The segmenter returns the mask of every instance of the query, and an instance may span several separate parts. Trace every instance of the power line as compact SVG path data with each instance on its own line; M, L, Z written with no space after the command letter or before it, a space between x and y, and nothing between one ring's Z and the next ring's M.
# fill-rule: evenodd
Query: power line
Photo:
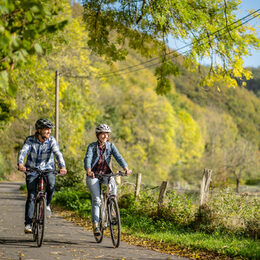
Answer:
M259 11L260 9L259 9L255 11L254 12L247 15L228 25L216 31L211 34L210 34L199 40L198 40L199 42L204 40L208 38L208 36L211 36L216 34L225 29L229 29L227 28L247 18L248 17L253 15ZM103 76L104 75L111 74L123 71L136 67L152 62L152 61L160 59L160 57L156 57L144 62L134 65L130 66L127 67L116 71L104 73L100 74ZM192 43L189 43L175 50L169 52L165 55L167 56L180 51L181 50L192 45ZM257 16L253 17L256 18L256 17Z
M130 73L130 72L134 72L148 68L155 66L162 63L161 61L156 63L151 64L142 68L138 68L134 70L129 70L139 66L144 65L153 61L160 59L160 57L156 57L144 62L121 69L116 71L99 74L96 75L97 78L100 78L104 76L108 76L112 75ZM217 34L221 31L226 29L227 30L223 33L218 36L220 36L225 35L223 34L229 33L235 29L243 25L256 18L258 16L254 16L249 19L241 24L240 24L235 27L231 29L228 28L231 27L231 26L241 21L242 21L258 12L260 9L257 10L247 15L228 25L212 33L197 41L199 44L201 41L202 43L197 46L197 47L208 42L208 43L212 40L208 40L207 42L202 42L203 41L211 36L213 36ZM188 52L189 50L185 51L181 54L179 51L192 45L192 43L189 43L175 50L169 52L165 55L167 56L171 55L178 52L178 53L175 57L175 58ZM75 78L86 78L90 80L91 76L83 75L77 75L63 74L64 77Z
M136 72L145 69L161 64L163 62L159 61L161 62L154 63L144 67L131 70L125 71L121 71L111 72L109 75L107 74L104 75L108 76L113 75L119 75L126 74L132 72ZM241 26L256 18L257 17L252 17L246 21L230 30L229 32ZM183 55L189 51L190 50L187 50L182 53L178 53L178 54L173 57L176 58L182 55ZM208 40L207 42L202 42L201 43L202 39L201 40L197 42L201 42L195 49L199 47L201 45L207 43L208 43L212 40ZM220 36L224 35L224 34L228 33L228 31L225 32L219 35ZM98 75L99 78L103 76L104 74L101 74L102 75ZM172 52L171 53L171 54L175 52L176 51ZM170 55L170 53L166 54L169 55ZM205 39L204 37L203 39ZM190 45L192 45L191 43Z

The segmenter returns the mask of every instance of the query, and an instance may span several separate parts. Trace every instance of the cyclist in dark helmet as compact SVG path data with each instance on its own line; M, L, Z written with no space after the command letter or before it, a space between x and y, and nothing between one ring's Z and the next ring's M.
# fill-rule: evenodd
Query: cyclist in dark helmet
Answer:
M55 168L54 161L54 155L57 160L60 168L60 174L64 175L67 173L65 163L61 152L55 138L51 134L51 130L55 126L47 119L38 119L35 125L36 131L34 135L27 137L18 155L18 171L26 172L26 168L35 168L41 170L54 170L46 175L47 185L47 204L46 208L47 212L47 216L50 216L51 214L50 204L53 196L55 183L55 176L54 172ZM35 172L26 173L26 181L27 189L28 193L25 208L25 226L24 233L32 233L32 226L31 226L34 209L34 200L36 195L38 174ZM27 158L25 165L24 163L26 154Z
M93 228L95 235L99 235L100 231L98 226L99 218L99 209L101 201L100 199L99 184L99 179L95 177L95 173L100 173L107 174L111 172L110 166L111 158L112 154L118 163L124 170L127 174L131 174L132 171L128 169L128 165L127 164L113 143L109 142L109 134L112 132L109 126L105 124L101 124L96 127L96 133L97 141L92 143L88 146L84 161L84 166L87 173L87 185L91 193L92 201L92 220ZM117 189L115 181L113 177L111 179L111 191L112 195L116 195ZM107 178L103 178L104 184L107 184Z

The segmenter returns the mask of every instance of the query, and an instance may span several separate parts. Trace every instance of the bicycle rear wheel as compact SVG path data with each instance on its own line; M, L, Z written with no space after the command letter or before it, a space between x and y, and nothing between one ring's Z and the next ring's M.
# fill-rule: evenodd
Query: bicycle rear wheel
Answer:
M119 209L117 201L115 197L113 196L111 196L108 202L108 215L110 231L112 241L113 245L115 248L119 247L121 235L121 226Z
M97 243L101 243L103 239L104 235L104 229L105 221L104 206L104 202L102 196L101 199L101 204L99 208L99 217L100 219L98 225L99 223L100 235L95 235L95 232L94 235L95 239Z
M46 202L45 197L41 197L36 204L37 216L36 221L37 237L36 241L39 248L42 244L44 236L45 225L46 221Z

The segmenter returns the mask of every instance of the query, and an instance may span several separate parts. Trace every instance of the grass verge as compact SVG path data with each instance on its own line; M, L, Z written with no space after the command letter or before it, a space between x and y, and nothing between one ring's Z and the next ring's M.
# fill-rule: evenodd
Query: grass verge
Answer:
M259 240L254 240L250 238L240 237L234 235L215 232L210 234L203 233L177 227L170 222L156 221L148 217L135 214L125 209L121 209L122 235L122 240L132 244L152 249L158 251L170 254L174 254L188 257L192 259L250 259L255 260L260 259L260 245ZM83 190L79 189L76 191L70 188L56 193L53 202L56 206L56 210L64 217L74 222L91 230L90 210L91 211L90 195Z

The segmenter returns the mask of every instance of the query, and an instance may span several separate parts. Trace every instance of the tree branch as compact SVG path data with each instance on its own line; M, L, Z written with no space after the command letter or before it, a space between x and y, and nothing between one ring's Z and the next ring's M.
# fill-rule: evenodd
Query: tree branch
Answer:
M229 35L232 40L235 41L231 35L230 31L228 27L227 15L226 11L227 9L227 5L226 0L224 0L225 7L224 10L225 15L226 27Z
M144 13L144 7L146 3L146 0L143 0L143 2L141 10L141 14L137 20L136 19L136 24L138 24L141 20L144 14L143 11Z

